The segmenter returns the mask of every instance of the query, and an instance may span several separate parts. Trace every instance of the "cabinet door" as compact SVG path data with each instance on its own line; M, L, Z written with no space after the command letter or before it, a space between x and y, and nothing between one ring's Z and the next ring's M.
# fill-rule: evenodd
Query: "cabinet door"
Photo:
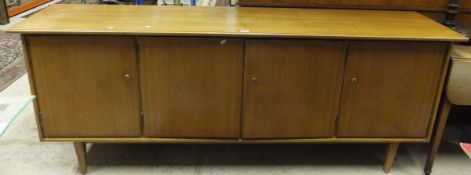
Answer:
M349 52L339 124L338 137L372 137L421 138L425 137L432 117L432 111L446 52L446 44L440 43L396 42L368 42L352 42L349 48Z
M44 127L44 133L46 137L131 137L140 135L139 103L138 96L139 95L137 73L137 58L134 37L74 36L57 36L27 36L35 84L37 89L38 101ZM123 76L129 74L129 79Z
M346 50L346 42L340 41L277 40L248 40L246 44L245 85L243 115L243 138L299 138L332 137L334 133L340 93Z
M201 38L176 38L144 37L139 39L141 62L140 66L143 108L144 112L144 126L145 136L156 137L216 138L237 138L240 134L240 109L241 99L242 63L243 44L241 40L231 39Z

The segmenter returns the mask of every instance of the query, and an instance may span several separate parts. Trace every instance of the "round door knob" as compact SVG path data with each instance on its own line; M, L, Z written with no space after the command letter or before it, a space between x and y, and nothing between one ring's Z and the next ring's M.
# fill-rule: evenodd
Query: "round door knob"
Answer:
M358 78L354 77L353 79L352 77L352 83L356 84L358 82Z
M123 76L124 80L129 80L130 79L130 75L128 74L124 74Z
M220 41L220 45L222 45L226 44L226 40L225 39Z
M254 77L253 79L252 77L252 82L253 84L257 84L259 80L258 79Z

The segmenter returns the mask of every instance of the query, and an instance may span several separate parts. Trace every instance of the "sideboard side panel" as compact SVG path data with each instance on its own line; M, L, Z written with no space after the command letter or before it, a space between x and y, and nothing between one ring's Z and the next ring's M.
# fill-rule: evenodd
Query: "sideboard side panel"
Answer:
M39 137L40 141L44 139L44 134L41 117L39 113L40 112L39 103L37 96L36 84L34 78L34 74L31 63L31 59L29 55L29 49L28 38L27 40L28 35L22 34L21 37L23 49L23 53L27 70L28 77L30 89L31 94L36 96L36 97L33 101L33 106L35 114L36 124L38 132Z

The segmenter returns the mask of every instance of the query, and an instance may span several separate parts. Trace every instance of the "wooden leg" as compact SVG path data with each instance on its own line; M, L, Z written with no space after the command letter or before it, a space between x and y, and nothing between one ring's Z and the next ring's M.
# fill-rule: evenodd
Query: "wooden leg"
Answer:
M86 143L82 142L74 142L74 146L77 157L79 164L80 171L82 174L86 174L87 172L86 155Z
M392 167L397 151L399 144L400 143L389 143L387 147L386 157L385 160L384 164L383 169L385 173L389 173L391 171Z
M451 106L451 104L446 97L442 97L441 110L436 127L435 128L434 134L432 137L432 139L430 147L428 151L428 153L424 170L425 175L429 175L433 166L434 161L440 144L443 133Z

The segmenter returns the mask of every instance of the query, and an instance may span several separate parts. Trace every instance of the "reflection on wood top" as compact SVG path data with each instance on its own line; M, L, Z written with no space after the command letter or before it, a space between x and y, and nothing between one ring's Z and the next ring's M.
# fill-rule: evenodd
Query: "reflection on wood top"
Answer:
M393 11L362 10L271 8L241 7L237 8L223 7L185 7L163 6L133 6L111 5L87 5L57 4L49 7L28 18L7 30L9 32L43 34L50 34L137 35L165 35L188 36L220 36L255 37L284 37L360 39L405 40L438 41L465 41L467 38L416 12Z

